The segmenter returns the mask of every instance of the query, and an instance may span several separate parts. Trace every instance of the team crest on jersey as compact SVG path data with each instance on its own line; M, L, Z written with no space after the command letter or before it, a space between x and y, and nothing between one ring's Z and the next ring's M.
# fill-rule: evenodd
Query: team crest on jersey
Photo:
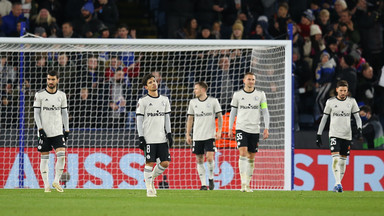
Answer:
M351 104L348 104L347 107L350 108L351 108Z
M339 106L335 105L334 108L337 108Z
M166 106L166 102L164 101L162 101L162 106Z
M209 104L208 102L206 106L208 107L206 108L208 108L212 107L211 106L210 102Z
M260 99L258 98L260 97L256 96L254 97L255 101L258 101Z

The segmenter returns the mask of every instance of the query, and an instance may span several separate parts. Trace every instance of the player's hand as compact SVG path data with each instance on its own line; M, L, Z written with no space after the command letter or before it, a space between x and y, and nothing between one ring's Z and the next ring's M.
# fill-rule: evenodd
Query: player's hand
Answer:
M44 129L39 129L39 136L41 140L45 141L47 137L46 133L45 133Z
M363 138L362 132L362 128L358 128L357 131L357 136L359 140L362 140Z
M268 138L269 136L269 130L268 129L264 129L263 134L263 138L264 140Z
M232 141L234 139L234 135L232 131L230 131L229 133L229 137Z
M186 134L186 143L189 145L191 145L192 141L192 139L190 135L188 134Z
M173 134L169 133L165 136L167 136L168 142L170 149L173 145L173 140L172 135Z
M68 141L69 131L64 131L63 134L63 136L66 143Z
M221 132L219 131L217 131L215 135L215 139L218 140L222 139L221 138Z
M317 135L316 141L316 145L320 148L322 144L322 140L321 135Z
M147 144L146 145L146 141L144 137L142 136L140 137L139 138L139 148L144 151Z

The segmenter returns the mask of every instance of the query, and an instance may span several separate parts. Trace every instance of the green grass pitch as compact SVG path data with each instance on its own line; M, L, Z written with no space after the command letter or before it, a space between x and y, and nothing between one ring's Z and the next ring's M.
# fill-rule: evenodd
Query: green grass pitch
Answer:
M371 216L384 215L384 192L355 192L347 191L343 193L335 193L327 191L255 191L251 193L246 193L235 190L220 190L210 191L188 190L158 190L158 197L147 199L145 190L121 190L117 189L111 190L69 189L61 193L54 191L45 194L42 189L0 189L0 216L16 216L20 215L27 216L41 215L66 216L78 215L87 216L100 215L104 216L129 215L179 215L183 216L192 215L196 216L201 215L217 216L228 215L266 215L270 216L293 215L323 216L342 215L355 216L367 215Z

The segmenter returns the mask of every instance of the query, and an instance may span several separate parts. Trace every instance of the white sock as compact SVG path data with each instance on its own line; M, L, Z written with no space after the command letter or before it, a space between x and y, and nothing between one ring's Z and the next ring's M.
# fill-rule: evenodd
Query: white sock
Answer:
M44 188L46 188L50 187L48 177L49 166L48 168L49 160L49 155L41 155L40 168L40 170L44 184Z
M215 166L214 161L213 159L210 163L208 160L207 165L209 173L209 179L213 179L214 177L214 164Z
M144 176L146 187L147 189L151 188L152 180L153 182L152 171L152 167L150 166L145 166L144 169Z
M335 185L340 184L341 184L340 177L340 169L339 165L340 157L339 155L332 155L332 161L333 159L332 165L332 169L335 179Z
M342 181L346 168L346 161L348 159L344 157L340 157L339 165L340 169L340 182Z
M250 185L250 182L252 178L254 169L254 159L250 160L250 158L248 161L249 165L248 163L247 176L247 185Z
M65 153L64 151L60 151L56 153L57 160L56 161L55 170L55 174L54 183L59 183L59 181L63 172L65 165Z
M158 163L153 170L152 175L153 179L154 179L160 175L164 172L166 168L163 167Z
M246 184L247 176L248 163L248 159L249 158L240 156L239 159L239 170L241 179L241 183L244 184Z
M206 182L206 171L204 165L204 163L197 163L197 169L198 173L201 183L202 186L206 186L207 185Z

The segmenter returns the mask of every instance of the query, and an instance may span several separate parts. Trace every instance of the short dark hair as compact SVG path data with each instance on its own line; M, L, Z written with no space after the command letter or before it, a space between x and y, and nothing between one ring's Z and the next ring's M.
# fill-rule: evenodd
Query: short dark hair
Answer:
M208 90L208 84L203 81L198 81L200 82L195 83L195 85L198 85L203 88L207 90Z
M349 87L348 82L344 80L339 80L337 83L336 89L337 88L341 86L348 87Z
M256 77L256 75L252 72L246 72L244 75L244 79L247 75L251 75Z
M154 79L155 77L153 74L149 73L150 74L147 74L143 77L142 82L143 86L147 86L147 81L153 77Z
M365 106L360 107L360 111L362 111L366 113L372 113L371 107L367 105L363 105Z
M54 70L50 70L52 71L48 71L48 75L53 76L57 76L55 77L59 78L59 74L58 71Z

